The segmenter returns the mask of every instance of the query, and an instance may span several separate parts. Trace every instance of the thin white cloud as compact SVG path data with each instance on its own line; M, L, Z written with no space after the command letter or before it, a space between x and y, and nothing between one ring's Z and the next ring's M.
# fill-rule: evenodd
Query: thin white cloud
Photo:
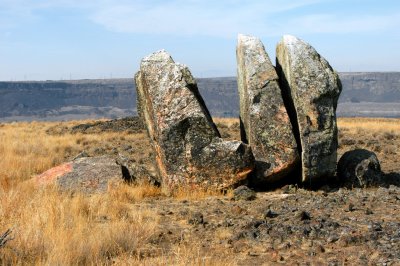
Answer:
M299 17L288 21L286 25L283 28L284 31L295 31L300 34L317 33L333 33L337 34L356 33L375 32L384 30L397 28L400 23L400 13L396 13L389 15L374 15L354 16L348 17L329 14L316 14Z
M0 0L0 27L4 29L35 19L40 14L40 10L55 8L81 9L89 19L111 31L129 33L158 34L186 36L196 35L226 37L234 37L240 32L264 36L279 36L285 33L302 34L325 33L337 33L370 32L393 28L400 23L400 14L394 13L390 15L374 14L367 14L361 17L349 16L347 17L332 13L317 14L308 12L305 7L312 5L323 5L328 6L332 0L301 0L297 1L287 0L255 0L251 1L237 0L226 1L194 0L102 0Z
M98 9L92 16L93 21L102 25L111 30L119 32L148 33L182 35L200 35L223 36L235 36L238 32L251 30L258 33L265 27L265 22L270 15L285 11L320 2L322 0L304 0L295 2L287 0L283 1L243 1L188 1L176 0L156 3L152 2L139 2L117 5L102 9Z
M251 27L257 28L263 26L262 20L269 14L285 11L327 0L300 0L295 2L290 0L275 1L271 0L257 0L253 1L235 0L228 1L194 0L171 0L167 1L157 0L89 0L85 1L73 0L0 0L0 10L3 20L17 24L35 18L37 11L52 8L73 8L85 10L89 18L110 30L119 32L164 34L228 36L241 30Z
M298 34L331 33L338 33L342 34L349 33L374 32L397 27L400 23L400 14L396 13L390 14L366 14L360 17L355 14L345 16L333 13L315 14L316 13L307 14L304 10L308 5L329 4L330 0L311 0L293 1L289 0L279 1L270 0L250 1L237 0L233 1L213 1L207 0L199 1L195 0L189 1L178 0L168 1L121 1L117 3L103 2L104 6L95 8L91 16L92 20L112 31L121 32L153 34L186 35L200 35L224 37L235 37L239 31L260 36L279 36L285 33L292 32ZM303 8L303 14L296 14L293 10Z

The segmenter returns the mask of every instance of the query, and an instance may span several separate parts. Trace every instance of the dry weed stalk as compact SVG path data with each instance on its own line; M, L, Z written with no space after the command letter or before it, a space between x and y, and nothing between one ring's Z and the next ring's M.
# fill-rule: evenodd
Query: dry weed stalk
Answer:
M8 241L15 239L11 237L10 238L10 234L12 233L12 230L11 229L7 229L1 236L0 234L0 248L4 247Z

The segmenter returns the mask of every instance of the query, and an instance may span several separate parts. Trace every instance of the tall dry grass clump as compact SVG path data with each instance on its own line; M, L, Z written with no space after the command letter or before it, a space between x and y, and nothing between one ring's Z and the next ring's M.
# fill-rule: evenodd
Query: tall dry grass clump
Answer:
M210 197L214 197L223 196L232 197L233 195L233 189L224 190L211 188L207 189L196 187L179 187L171 193L169 193L172 198L179 200L195 200L204 199Z
M44 264L53 265L98 264L111 263L111 259L119 256L138 257L141 251L146 248L148 241L157 230L158 219L155 213L145 208L139 209L134 209L126 197L115 198L115 193L109 193L102 195L94 195L89 197L84 195L71 195L59 193L55 188L35 189L27 183L7 191L0 189L1 198L0 203L0 228L13 228L14 238L7 246L0 250L0 264ZM137 191L132 190L130 198L136 200L140 200L140 196ZM124 187L125 195L129 193L129 188Z
M44 171L64 161L66 154L78 149L75 139L68 135L60 136L53 136L47 135L45 131L52 123L44 123L32 122L30 123L17 123L3 124L0 128L0 153L3 157L0 161L0 184L14 184L27 179L33 175Z
M47 134L46 130L60 123L50 122L23 122L17 123L0 124L0 153L2 158L0 161L0 183L3 187L12 185L28 179L34 175L40 173L65 161L70 160L80 152L90 147L96 146L100 143L109 143L121 140L128 141L137 137L134 135L130 135L124 132L106 132L98 134L71 134L67 133L63 134ZM71 122L63 122L65 127L70 127L86 121L73 121Z
M31 177L65 161L71 158L88 145L117 138L124 134L109 133L93 135L72 134L54 135L46 134L46 130L55 123L32 122L30 123L19 123L1 124L0 131L0 153L3 157L0 161L0 231L12 228L14 239L1 249L0 256L0 264L12 264L16 263L31 264L37 263L55 265L95 263L99 262L103 263L118 254L127 254L133 257L152 234L157 224L156 216L148 210L134 211L130 209L129 203L160 194L160 190L151 186L131 187L124 184L119 187L121 193L116 197L116 190L101 196L97 195L89 197L82 195L71 196L66 194L61 194L54 188L36 189L32 184L23 182ZM79 122L69 122L70 126Z
M74 265L81 264L100 265L116 263L120 264L165 265L169 264L180 265L194 264L205 265L227 265L226 261L216 257L206 257L200 253L201 247L198 243L183 244L177 243L165 249L161 249L152 243L152 238L159 234L159 216L155 210L149 208L145 201L155 197L165 197L161 189L147 184L133 186L124 183L116 187L110 187L107 193L99 195L91 195L60 193L55 187L39 188L26 181L35 175L71 159L81 151L98 146L110 146L121 143L133 143L136 138L143 139L142 133L130 134L123 132L102 132L94 134L69 133L55 134L47 134L46 130L56 125L69 128L83 121L57 123L47 122L14 123L0 124L0 153L3 157L0 161L0 234L12 228L11 240L4 246L0 248L0 265L26 264L65 265ZM216 195L216 191L203 191L195 193L183 189L171 196L178 199L187 198L200 198L210 195Z

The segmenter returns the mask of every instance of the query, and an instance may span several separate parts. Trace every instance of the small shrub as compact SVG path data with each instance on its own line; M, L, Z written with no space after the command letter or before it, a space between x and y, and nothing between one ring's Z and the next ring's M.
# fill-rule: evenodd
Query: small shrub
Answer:
M390 146L385 146L383 149L383 153L388 155L392 155L396 154L396 147L392 145L388 145Z
M356 140L355 139L351 139L345 138L341 140L341 144L346 146L350 146L356 144Z
M372 147L373 151L378 152L378 153L382 151L382 148L380 144L376 144Z
M383 137L387 140L395 140L397 136L392 132L384 132Z

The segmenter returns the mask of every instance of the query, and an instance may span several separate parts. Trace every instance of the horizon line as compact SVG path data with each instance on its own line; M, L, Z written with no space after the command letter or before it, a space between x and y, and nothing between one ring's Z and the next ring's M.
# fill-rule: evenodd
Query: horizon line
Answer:
M114 77L110 78L92 78L70 79L48 79L26 80L12 80L14 79L6 80L0 80L0 82L5 83L5 82L18 83L39 82L65 82L80 81L84 81L105 80L117 80L130 79L134 80L134 77ZM400 73L400 71L336 71L337 73L342 74L362 74L381 73ZM196 76L193 78L197 79L230 78L238 78L235 76L216 76L200 77L196 77Z

